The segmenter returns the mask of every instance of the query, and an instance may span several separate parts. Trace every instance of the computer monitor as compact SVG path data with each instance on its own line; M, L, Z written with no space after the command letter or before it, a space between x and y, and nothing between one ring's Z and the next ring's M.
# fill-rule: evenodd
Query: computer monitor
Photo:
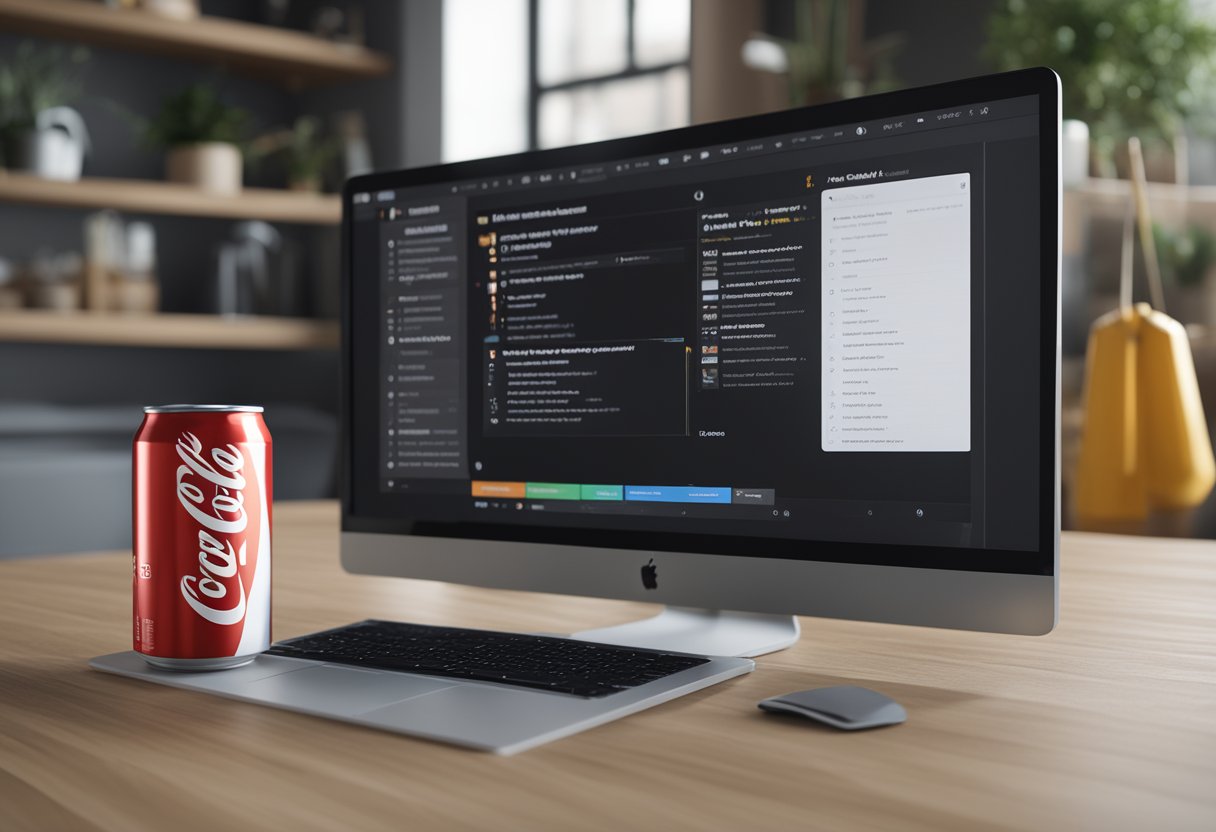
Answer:
M651 621L583 634L598 640L727 655L756 655L797 639L795 614L1027 634L1046 633L1056 621L1059 524L1059 81L1049 69L1033 69L612 141L355 178L344 189L342 563L351 572L664 603L669 612Z

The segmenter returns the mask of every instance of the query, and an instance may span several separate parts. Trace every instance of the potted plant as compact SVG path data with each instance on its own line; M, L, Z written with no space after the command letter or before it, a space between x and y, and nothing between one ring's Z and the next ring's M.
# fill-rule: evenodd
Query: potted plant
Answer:
M1154 139L1160 157L1180 135L1184 121L1208 110L1216 72L1216 28L1204 20L1188 0L1003 0L989 21L988 57L998 69L1009 70L1038 65L1052 66L1062 79L1062 103L1064 118L1086 121L1091 136L1094 168L1101 176L1113 177L1119 173L1117 152L1131 135L1139 135L1150 150ZM1166 170L1166 178L1176 179L1174 171Z
M292 127L265 134L251 143L250 150L255 157L265 157L278 160L286 169L288 187L293 191L321 192L324 178L337 156L340 146L339 140L323 135L321 120L312 116L304 116L297 119Z
M79 95L80 85L76 69L88 59L88 51L81 49L68 50L58 47L39 49L28 41L17 46L12 60L0 66L0 154L6 166L35 173L49 178L75 180L80 176L88 139L83 120L76 111L65 105Z
M148 142L166 149L166 177L169 181L194 185L204 190L220 193L236 193L241 189L243 161L241 143L247 119L246 111L223 104L217 91L212 85L197 83L164 100L159 113L144 127Z
M1160 225L1154 225L1153 234L1163 277L1165 299L1169 313L1185 324L1199 324L1210 326L1216 323L1216 283L1209 278L1216 263L1216 235L1200 225L1190 225L1173 231Z

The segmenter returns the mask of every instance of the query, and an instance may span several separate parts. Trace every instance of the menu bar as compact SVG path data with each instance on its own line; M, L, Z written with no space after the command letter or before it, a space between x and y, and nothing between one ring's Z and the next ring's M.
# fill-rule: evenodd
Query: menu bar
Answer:
M929 110L875 120L864 121L738 142L691 148L663 154L590 165L574 166L495 177L466 180L425 188L431 192L465 195L548 186L598 182L606 179L714 164L738 158L803 150L811 147L870 141L896 135L906 135L1034 115L1038 112L1037 95L974 103L946 109ZM351 196L355 205L396 201L396 192L383 190L375 193L357 193ZM423 189L410 188L411 197Z

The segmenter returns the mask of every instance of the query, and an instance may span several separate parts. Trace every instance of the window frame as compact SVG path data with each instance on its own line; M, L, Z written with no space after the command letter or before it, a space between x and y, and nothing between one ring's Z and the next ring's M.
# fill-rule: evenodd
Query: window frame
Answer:
M541 149L539 142L539 121L540 101L547 93L574 90L585 87L655 75L661 75L675 69L685 68L691 74L691 31L688 54L681 60L641 67L636 63L635 25L636 19L636 0L626 0L626 68L617 72L582 77L552 84L541 84L539 72L540 36L539 14L540 0L528 0L528 30L529 44L527 138L528 150L533 151ZM687 113L691 111L691 102L687 102Z

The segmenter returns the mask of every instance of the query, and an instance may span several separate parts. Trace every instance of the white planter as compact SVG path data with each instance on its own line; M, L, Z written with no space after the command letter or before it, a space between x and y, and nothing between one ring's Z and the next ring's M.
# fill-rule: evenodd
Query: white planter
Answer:
M1065 187L1084 184L1089 176L1090 150L1090 137L1088 125L1081 120L1069 119L1063 121L1061 128L1061 161L1062 181Z
M12 149L16 157L8 161L14 168L26 170L40 177L66 181L77 181L81 175L84 157L89 145L88 134L82 118L75 110L67 107L54 107L41 112L37 117L36 127L17 136Z
M142 0L141 6L145 11L159 16L186 21L197 19L200 14L197 0Z
M166 159L166 178L171 182L193 185L203 190L215 193L237 193L241 190L243 162L240 150L237 146L227 143L212 142L174 147L169 150Z

